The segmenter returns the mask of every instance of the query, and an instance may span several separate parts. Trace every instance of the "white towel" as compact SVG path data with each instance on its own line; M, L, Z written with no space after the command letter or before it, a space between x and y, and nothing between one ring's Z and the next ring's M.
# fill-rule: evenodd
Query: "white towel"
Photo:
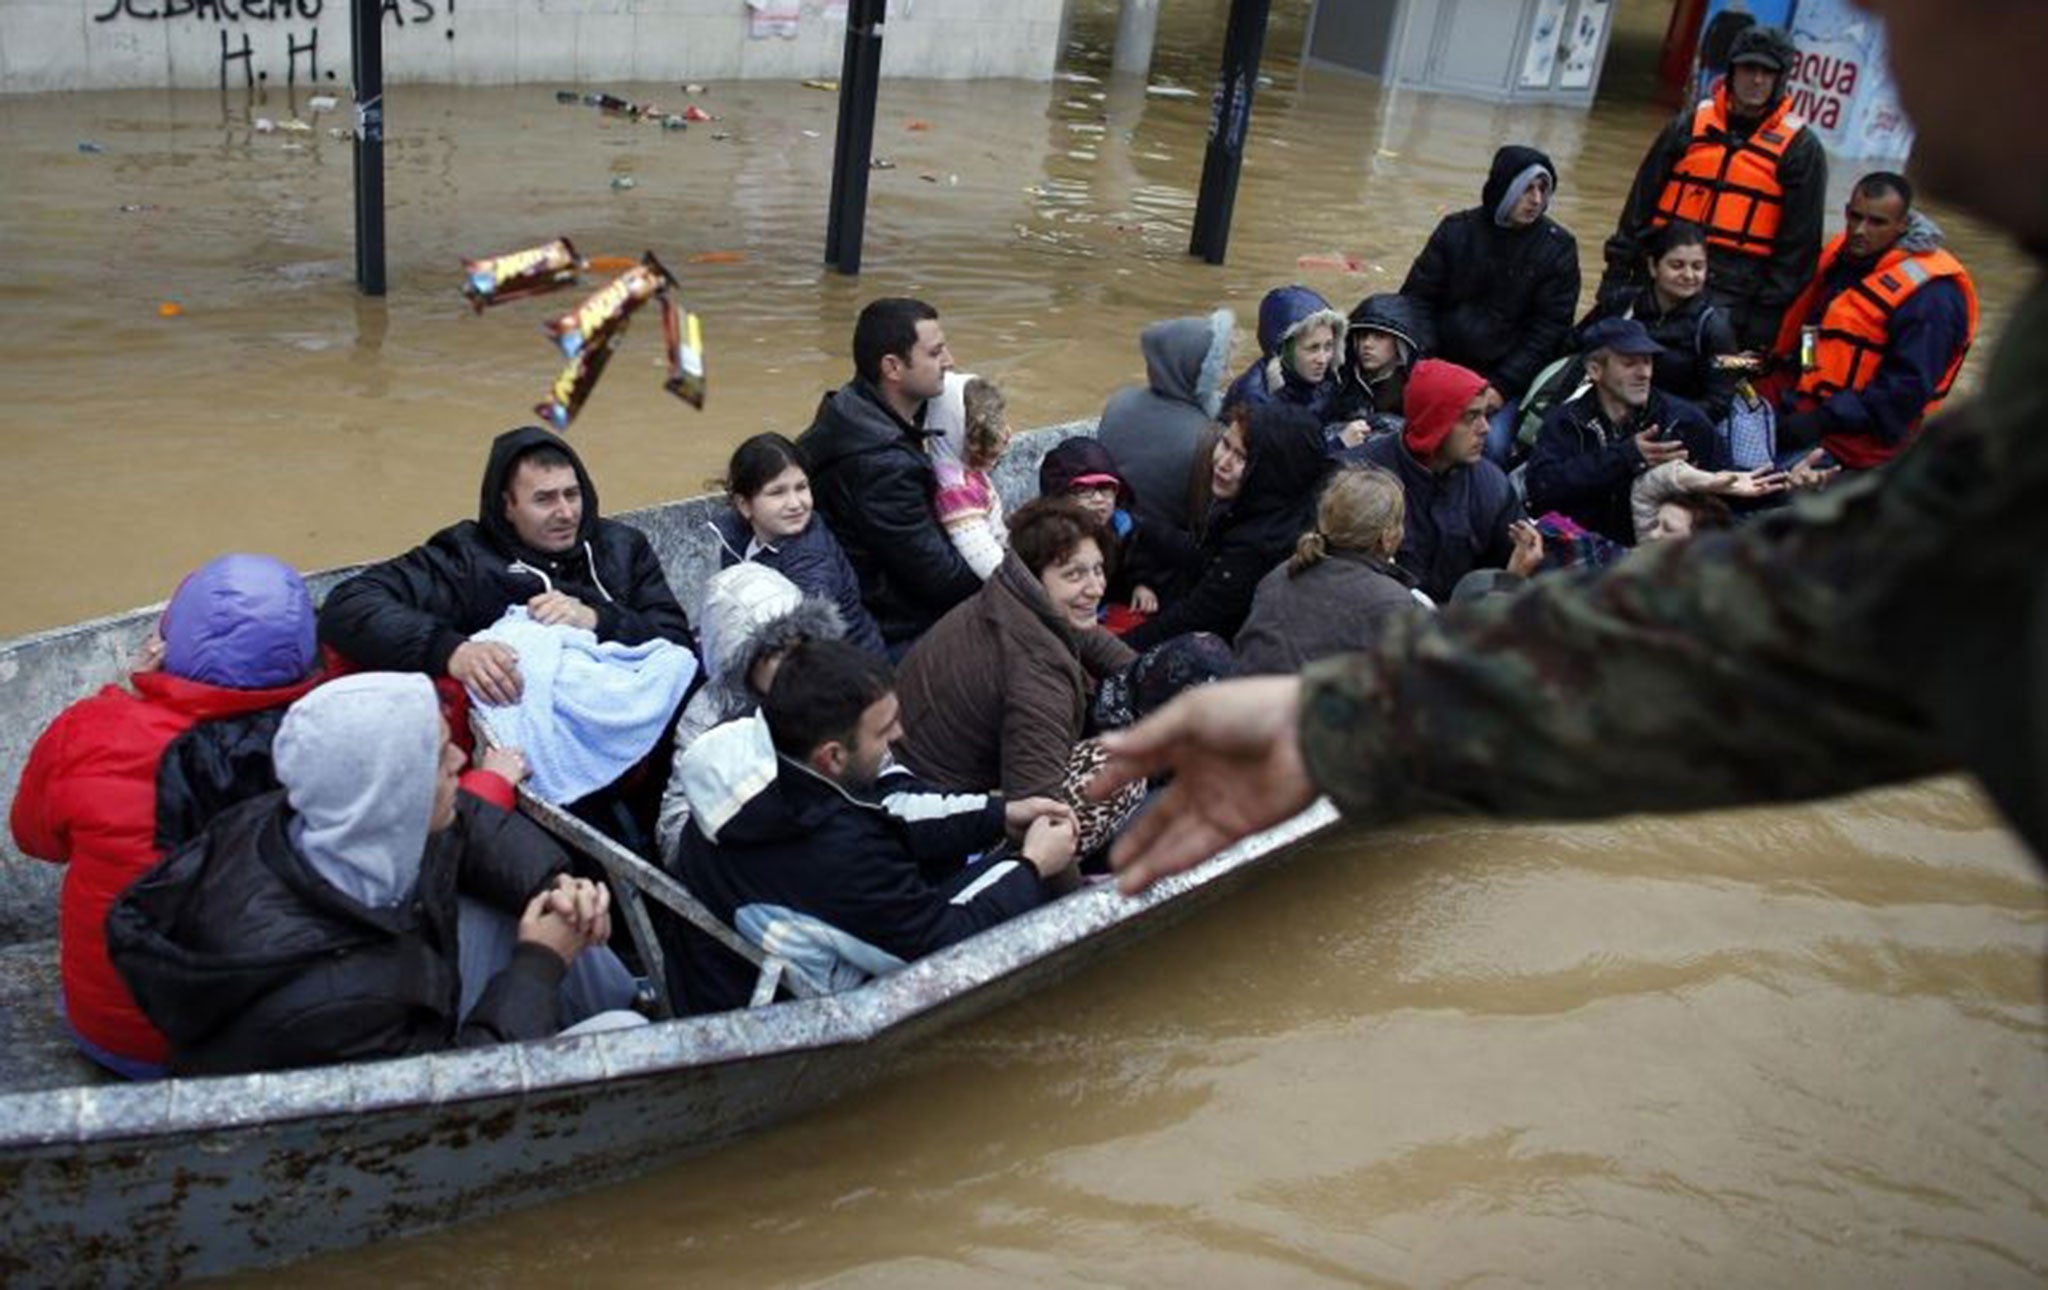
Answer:
M497 622L472 638L504 644L516 651L523 692L516 705L485 707L495 738L524 752L530 771L529 790L554 804L572 802L613 782L655 747L687 690L698 666L691 652L661 638L637 645L598 641L590 630L533 622L523 606L514 606Z

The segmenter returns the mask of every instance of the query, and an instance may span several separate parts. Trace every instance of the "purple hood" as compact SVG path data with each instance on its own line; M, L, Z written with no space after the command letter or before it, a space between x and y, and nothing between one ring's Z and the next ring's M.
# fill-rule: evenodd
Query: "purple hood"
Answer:
M207 684L245 690L274 688L300 681L311 672L317 658L314 606L303 580L293 568L267 555L231 554L214 559L188 576L175 592L158 626L165 643L164 669L173 675Z

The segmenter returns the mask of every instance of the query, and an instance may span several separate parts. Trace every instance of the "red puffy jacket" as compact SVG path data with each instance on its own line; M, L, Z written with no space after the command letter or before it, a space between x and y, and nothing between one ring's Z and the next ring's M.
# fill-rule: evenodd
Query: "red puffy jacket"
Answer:
M132 676L133 692L112 685L66 709L38 739L27 762L12 806L10 827L22 852L68 866L62 887L59 918L60 964L66 1014L74 1030L90 1043L130 1060L160 1065L170 1054L165 1040L141 1013L109 962L104 941L104 919L115 897L160 858L155 839L158 820L157 772L171 742L200 723L286 705L313 688L317 678L283 688L232 690L153 671Z

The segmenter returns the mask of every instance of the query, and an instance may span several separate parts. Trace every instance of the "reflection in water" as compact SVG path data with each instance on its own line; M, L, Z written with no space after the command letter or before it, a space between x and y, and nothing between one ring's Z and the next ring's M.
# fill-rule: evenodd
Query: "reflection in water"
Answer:
M1582 827L1420 826L1322 847L1193 921L1046 996L937 1039L877 1090L721 1153L525 1216L311 1263L296 1280L551 1284L594 1267L615 1283L822 1281L899 1286L1090 1278L1104 1283L1786 1283L2019 1284L2048 1274L2048 1124L2041 957L2048 912L2037 876L1971 790L1943 782L1824 807ZM388 301L353 294L348 154L338 139L253 134L249 118L285 112L208 94L59 94L0 100L0 158L35 179L0 191L1 305L14 346L0 437L19 483L0 530L23 568L0 603L0 635L159 598L185 570L222 549L258 547L315 567L392 551L469 509L487 441L539 399L558 363L537 329L552 300L471 316L456 293L458 258L569 234L591 254L662 253L709 322L711 405L698 415L663 392L653 330L634 333L573 432L613 510L694 491L746 434L803 427L819 394L845 377L851 317L870 295L913 292L939 304L963 366L1003 379L1020 425L1094 414L1111 388L1142 375L1134 335L1149 320L1230 303L1248 325L1267 286L1302 277L1342 306L1395 285L1438 216L1474 201L1491 149L1512 137L1547 148L1565 176L1556 207L1590 265L1662 108L1631 99L1583 115L1382 92L1373 82L1294 66L1304 5L1278 5L1226 267L1206 268L1185 255L1224 0L1168 5L1152 79L1202 89L1196 101L1161 98L1107 72L1114 0L1077 0L1067 75L1054 83L884 83L864 276L843 281L819 264L835 101L791 84L716 84L703 102L723 119L674 135L555 105L551 89L392 89ZM1954 218L1955 241L1983 283L1993 337L2027 271L2005 244ZM1296 269L1301 255L1357 257L1361 273ZM1654 5L1631 5L1627 38L1662 25ZM673 101L673 84L618 88Z

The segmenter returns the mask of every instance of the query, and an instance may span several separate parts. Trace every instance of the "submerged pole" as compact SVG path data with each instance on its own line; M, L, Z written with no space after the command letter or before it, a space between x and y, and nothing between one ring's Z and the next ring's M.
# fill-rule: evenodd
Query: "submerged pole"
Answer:
M1223 264L1249 120L1271 0L1232 0L1219 76L1212 97L1211 120L1189 252L1212 264Z
M356 106L356 123L353 156L355 190L356 276L360 291L369 296L383 296L386 289L385 258L381 25L383 6L380 0L351 0L352 42L352 73Z
M1154 48L1160 0L1121 0L1112 68L1115 72L1145 75L1149 73Z
M824 261L849 277L859 274L879 81L879 68L886 0L850 0L840 86L840 97Z

